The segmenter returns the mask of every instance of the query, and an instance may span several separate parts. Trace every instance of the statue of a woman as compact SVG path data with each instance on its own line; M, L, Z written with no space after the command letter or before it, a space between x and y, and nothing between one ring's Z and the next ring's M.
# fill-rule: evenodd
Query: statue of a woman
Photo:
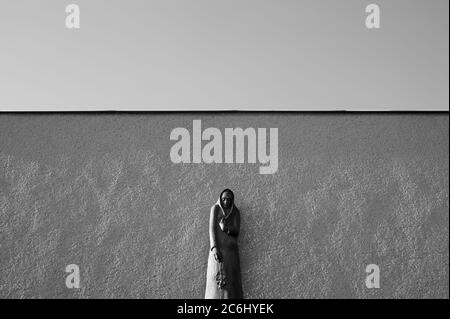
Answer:
M240 213L234 204L234 193L230 190L226 189L221 194L217 203L212 206L210 216L209 232L210 236L210 249L208 262L206 287L205 296L206 299L236 299L243 298L241 279L239 254L238 245L238 239L240 224Z

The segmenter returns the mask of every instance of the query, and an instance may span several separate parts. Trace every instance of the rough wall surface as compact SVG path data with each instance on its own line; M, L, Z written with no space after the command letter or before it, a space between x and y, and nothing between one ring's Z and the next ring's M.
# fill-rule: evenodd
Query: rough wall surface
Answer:
M222 189L228 187L234 190L242 221L240 242L241 264L245 298L449 298L449 119L448 114L253 114L200 114L145 114L0 114L0 298L94 298L203 298L208 250L208 227L209 209ZM203 127L279 127L279 171L273 175L258 175L259 164L173 164L169 157L171 130L176 127L191 128L193 119L201 119ZM70 290L65 287L65 266L73 263L79 265L81 272L81 289ZM372 262L380 266L381 289L367 289L365 267Z

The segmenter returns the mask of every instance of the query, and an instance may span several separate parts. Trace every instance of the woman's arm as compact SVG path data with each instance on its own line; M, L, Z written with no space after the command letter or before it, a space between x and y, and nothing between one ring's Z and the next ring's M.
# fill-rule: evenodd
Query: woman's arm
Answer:
M211 251L214 247L218 247L215 245L217 244L216 235L216 226L215 228L216 222L216 216L215 209L216 205L214 205L211 207L210 216L209 228L210 242L210 249Z
M216 205L213 205L211 209L210 218L209 232L210 234L210 251L212 251L215 259L218 263L222 261L222 256L219 247L217 247L216 226L217 221L216 220Z

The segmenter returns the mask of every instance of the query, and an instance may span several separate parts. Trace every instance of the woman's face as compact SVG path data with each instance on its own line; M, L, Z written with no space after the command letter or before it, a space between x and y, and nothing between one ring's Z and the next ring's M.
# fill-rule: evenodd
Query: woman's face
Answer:
M232 197L230 193L226 192L223 195L222 193L221 201L222 199L222 204L224 208L229 208L231 206L232 202Z

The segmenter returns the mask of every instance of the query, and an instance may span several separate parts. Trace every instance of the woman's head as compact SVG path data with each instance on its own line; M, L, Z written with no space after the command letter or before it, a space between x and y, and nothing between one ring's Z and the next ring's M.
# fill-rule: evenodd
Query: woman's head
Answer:
M229 189L226 189L221 193L220 198L220 202L222 206L222 207L227 208L231 207L233 204L234 200L234 196L233 192Z

